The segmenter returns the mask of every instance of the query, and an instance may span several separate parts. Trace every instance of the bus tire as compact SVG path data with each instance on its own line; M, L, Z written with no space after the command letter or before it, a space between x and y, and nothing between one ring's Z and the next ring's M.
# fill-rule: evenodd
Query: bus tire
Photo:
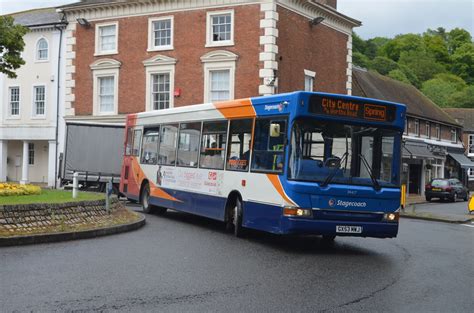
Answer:
M238 196L235 201L235 204L233 210L233 216L232 220L233 220L234 231L234 235L237 237L242 237L244 233L242 225L242 221L243 209L242 202Z
M150 201L150 189L149 184L145 184L142 189L140 196L140 202L142 209L143 212L149 214L149 213L153 213L155 208L154 206L150 204L149 199Z

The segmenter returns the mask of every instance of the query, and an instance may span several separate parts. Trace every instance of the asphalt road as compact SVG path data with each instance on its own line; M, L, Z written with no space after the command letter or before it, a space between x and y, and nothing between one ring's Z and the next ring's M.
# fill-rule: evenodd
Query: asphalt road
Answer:
M101 238L32 246L0 248L0 311L39 312L61 311L94 312L122 311L127 312L406 312L472 312L474 307L474 227L462 225L403 219L398 239L337 238L334 247L324 247L318 238L283 238L253 232L243 239L236 238L224 231L221 223L171 211L164 217L147 215L147 226L137 231Z

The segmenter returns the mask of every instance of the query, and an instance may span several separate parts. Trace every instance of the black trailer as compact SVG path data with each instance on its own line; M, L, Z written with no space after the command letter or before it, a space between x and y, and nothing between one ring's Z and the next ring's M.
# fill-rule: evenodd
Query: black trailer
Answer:
M74 171L78 173L80 189L105 192L107 182L112 181L115 193L118 193L118 188L120 179L124 142L124 138L125 126L120 124L77 122L67 122L64 154L60 158L60 170L61 185L67 187L72 185Z

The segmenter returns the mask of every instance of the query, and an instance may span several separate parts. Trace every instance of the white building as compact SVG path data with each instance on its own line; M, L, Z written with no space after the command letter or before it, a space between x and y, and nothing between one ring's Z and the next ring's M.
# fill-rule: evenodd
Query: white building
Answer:
M24 36L25 46L22 56L26 63L16 71L17 79L9 79L6 75L0 74L0 181L14 181L46 184L51 187L55 187L58 167L58 151L62 151L62 147L64 135L63 109L64 97L64 89L61 82L64 82L65 53L64 33L65 23L61 22L61 17L53 8L21 12L12 15L16 23L29 27L29 32Z

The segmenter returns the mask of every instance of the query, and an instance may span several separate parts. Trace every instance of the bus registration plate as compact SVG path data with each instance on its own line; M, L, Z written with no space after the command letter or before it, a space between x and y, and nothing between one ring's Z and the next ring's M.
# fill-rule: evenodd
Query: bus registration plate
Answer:
M337 227L336 225L336 233L358 233L358 234L362 233L362 227L360 226L342 226L338 225Z

